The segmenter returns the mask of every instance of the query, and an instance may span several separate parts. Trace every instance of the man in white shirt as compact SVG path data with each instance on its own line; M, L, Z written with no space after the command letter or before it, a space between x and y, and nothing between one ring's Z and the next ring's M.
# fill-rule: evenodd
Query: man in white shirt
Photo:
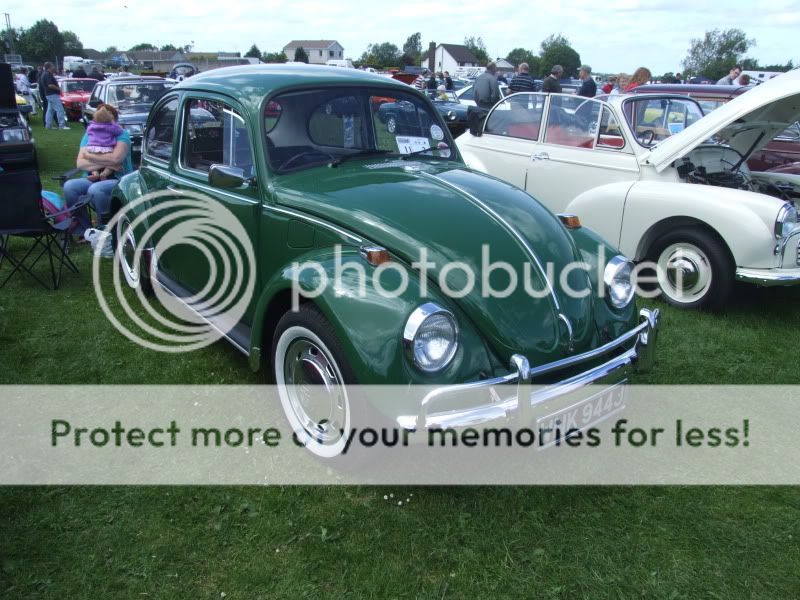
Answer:
M734 83L738 78L741 74L742 68L740 65L736 65L730 70L728 75L722 78L717 81L717 85L734 85Z

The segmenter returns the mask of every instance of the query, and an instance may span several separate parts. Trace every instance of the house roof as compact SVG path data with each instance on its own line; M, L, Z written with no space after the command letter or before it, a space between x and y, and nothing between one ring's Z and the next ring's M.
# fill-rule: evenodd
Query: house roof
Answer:
M445 49L452 57L456 62L463 63L473 63L478 64L479 62L478 58L465 46L461 45L447 44L438 44L437 49L441 47ZM428 52L426 52L422 55L421 60L427 60L428 56Z
M326 49L335 44L339 43L335 40L293 40L283 48L286 50L295 49L302 46L305 49Z

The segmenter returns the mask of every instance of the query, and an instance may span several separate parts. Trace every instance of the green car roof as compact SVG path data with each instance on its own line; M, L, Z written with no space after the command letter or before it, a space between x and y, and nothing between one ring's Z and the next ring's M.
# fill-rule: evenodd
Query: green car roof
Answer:
M271 65L246 65L216 69L195 75L176 85L173 89L195 90L222 93L229 95L244 104L257 105L266 96L278 91L297 87L334 85L338 86L353 85L357 86L376 85L396 88L405 91L416 90L404 83L390 78L348 68L306 65L269 64Z

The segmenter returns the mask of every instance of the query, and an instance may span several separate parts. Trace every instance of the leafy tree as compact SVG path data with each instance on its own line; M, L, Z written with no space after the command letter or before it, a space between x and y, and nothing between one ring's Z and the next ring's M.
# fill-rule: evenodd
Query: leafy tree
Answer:
M104 54L114 54L118 52L118 48L115 46L110 46L105 49Z
M18 46L19 54L23 55L27 61L36 62L55 61L57 57L64 57L64 42L62 34L54 23L48 20L43 19L36 22L31 28L24 30L20 37Z
M712 79L718 79L726 75L733 66L741 62L749 48L755 45L755 40L748 39L742 30L733 28L725 30L715 29L710 31L706 31L703 39L692 39L688 53L682 64L687 74L694 75L704 75Z
M266 63L283 63L287 62L287 58L284 52L280 51L274 52L264 53L261 60Z
M515 48L507 55L506 59L513 64L517 66L524 62L529 64L529 72L534 76L538 74L540 69L540 58L531 51L521 48Z
M402 59L405 64L416 64L420 61L422 53L421 32L417 32L408 37L402 48L403 52L403 56Z
M165 52L169 51L173 52L177 52L178 48L175 46L171 44L165 44L167 45L163 45L160 49L160 51Z
M662 83L672 84L680 82L673 72L668 72L663 75L659 77L654 78Z
M562 34L548 36L541 44L541 49L539 65L539 75L544 76L549 74L553 66L557 64L561 65L564 69L563 77L576 77L581 63L580 55L572 48L568 39Z
M397 46L388 42L383 43L369 44L366 50L361 56L360 60L361 64L382 67L396 66L400 60L401 56L400 52Z
M468 48L475 56L478 60L480 64L487 64L491 59L487 51L484 43L481 37L476 37L473 36L464 38L464 46Z
M17 30L12 28L10 29L5 29L0 35L0 39L2 40L2 44L0 44L0 48L4 49L5 53L16 53L19 46L19 40L23 30Z
M129 51L156 51L159 49L155 45L148 43L140 43L130 47Z
M249 50L244 54L244 57L249 57L258 58L260 59L262 54L260 50L257 46L256 44L253 44Z
M300 62L309 63L309 58L303 47L299 47L295 49L294 58L294 62Z
M70 31L63 31L62 34L65 55L78 55L83 54L84 48L82 43L74 32Z

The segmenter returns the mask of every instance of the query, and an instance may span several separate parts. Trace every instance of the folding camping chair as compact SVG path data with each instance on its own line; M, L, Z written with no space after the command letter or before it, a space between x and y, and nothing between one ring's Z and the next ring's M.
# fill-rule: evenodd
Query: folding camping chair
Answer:
M0 254L0 268L5 258L12 269L0 282L1 290L15 273L25 273L46 288L55 290L59 287L64 266L77 274L78 270L69 256L70 231L76 223L74 213L88 203L88 199L84 199L72 206L55 213L47 213L43 210L41 200L41 184L37 169L33 169L0 172L0 186L4 191L0 204ZM19 259L11 251L11 240L14 236L34 240L32 244ZM49 283L33 270L45 255L49 266Z

